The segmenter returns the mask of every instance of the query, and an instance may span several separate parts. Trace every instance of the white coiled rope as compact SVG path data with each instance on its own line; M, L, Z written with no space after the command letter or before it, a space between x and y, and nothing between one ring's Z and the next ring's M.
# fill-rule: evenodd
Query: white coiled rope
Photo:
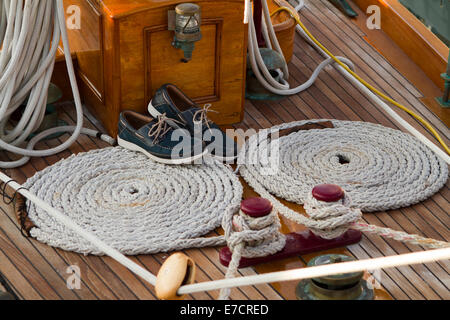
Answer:
M270 154L271 144L276 143L279 147L279 152L270 157L266 164L262 161L245 165L240 168L241 175L256 192L273 203L279 211L290 219L312 228L316 227L294 211L282 206L275 196L300 204L304 203L312 189L319 184L327 183L339 185L348 193L353 202L353 206L359 208L364 212L384 211L413 205L430 197L444 186L448 177L448 166L428 148L411 135L375 124L361 122L330 120L309 120L289 123L273 127L268 131L275 132L307 124L331 121L335 128L302 130L270 142L270 135L256 135L250 139L241 155L251 159L257 159ZM267 167L276 164L272 173Z
M56 154L70 147L77 139L80 133L96 136L99 132L83 128L83 114L81 101L77 85L66 31L63 4L61 0L43 1L19 0L3 0L0 4L0 50L0 149L24 156L18 160L9 162L0 161L0 168L13 168L21 166L27 162L30 157L42 157ZM45 115L48 89L54 67L57 49L61 39L65 49L65 55L76 108L76 126L65 126L46 130L27 142L27 138L40 127ZM40 140L59 132L72 132L72 136L62 144L49 150L32 150ZM13 128L9 122L10 117L22 104L26 104L20 120ZM102 134L101 139L113 145L115 140Z
M122 253L128 255L147 254L199 247L225 245L224 237L203 238L202 236L220 226L223 215L234 213L238 210L242 197L242 186L235 174L226 165L215 163L198 166L172 166L160 164L150 160L144 155L118 147L92 151L72 156L39 172L25 183L25 187L52 206L58 209L86 231L90 232ZM67 250L85 254L104 254L95 244L84 240L76 233L71 231L46 212L28 201L27 205L29 217L37 227L31 230L31 235L41 242Z
M304 204L304 208L311 221L317 225L309 229L318 236L325 239L335 239L342 235L356 222L361 219L362 215L361 210L358 208L351 207L352 202L348 194L346 193L343 199L332 203L320 201L313 197L312 193L310 191L309 195Z

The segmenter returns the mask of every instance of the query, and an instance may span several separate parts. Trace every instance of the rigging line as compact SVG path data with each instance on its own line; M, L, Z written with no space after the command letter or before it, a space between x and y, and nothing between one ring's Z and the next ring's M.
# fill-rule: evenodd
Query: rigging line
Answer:
M262 284L274 282L290 281L337 274L377 269L432 262L440 260L450 259L450 248L432 250L379 258L362 260L356 261L309 268L303 268L287 271L269 273L256 276L249 276L238 278L210 281L180 287L178 294L182 295L191 293L243 286ZM96 245L101 251L126 267L149 283L154 286L156 282L156 277L147 270L138 265L113 248L108 245L89 232L80 227L69 218L62 213L48 205L26 189L21 189L18 192L30 200L36 205L50 213L53 217L88 241ZM21 188L20 184L14 182L10 182L9 186L16 190ZM9 181L9 177L0 172L0 180Z
M0 180L7 182L9 181L9 186L28 199L36 205L50 214L58 221L67 227L86 240L98 247L98 249L126 267L139 276L154 286L156 282L156 277L150 272L129 259L118 251L107 244L91 233L85 230L75 223L74 221L39 198L16 182L11 180L8 176L0 172Z
M313 267L302 268L286 271L276 272L244 277L205 282L181 286L176 294L182 295L228 288L257 285L262 284L315 278L325 276L380 269L434 262L434 261L450 259L450 248L439 249L410 253L400 255L346 262L337 263Z

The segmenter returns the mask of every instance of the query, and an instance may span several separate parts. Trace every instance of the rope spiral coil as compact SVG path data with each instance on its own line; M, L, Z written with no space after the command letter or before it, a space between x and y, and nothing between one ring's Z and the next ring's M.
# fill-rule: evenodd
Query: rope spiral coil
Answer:
M279 151L269 158L269 161L252 163L240 167L240 174L259 194L277 205L274 195L294 203L303 204L314 186L325 183L337 184L345 190L353 200L353 205L365 212L371 212L395 209L412 205L427 199L443 187L448 177L448 166L427 147L411 135L375 124L360 122L332 120L310 120L283 124L269 129L272 133L302 125L330 121L334 124L334 128L315 129L298 131L270 142L269 136L256 135L250 138L241 156L250 159L258 159L263 155L270 155L275 142L279 147ZM278 206L278 211L295 221L297 214ZM305 220L300 218L298 222L304 224ZM268 168L273 164L277 165L272 168Z
M220 226L223 214L236 212L240 205L243 189L238 179L228 167L217 163L199 166L170 166L153 162L143 155L118 147L92 151L67 158L39 172L25 183L25 187L57 209L64 213L79 225L124 254L131 255L157 253L196 247L225 245L224 237L202 238L202 236ZM29 217L37 227L29 231L33 237L40 241L65 250L86 254L102 254L93 244L83 240L75 233L64 227L45 211L28 202Z

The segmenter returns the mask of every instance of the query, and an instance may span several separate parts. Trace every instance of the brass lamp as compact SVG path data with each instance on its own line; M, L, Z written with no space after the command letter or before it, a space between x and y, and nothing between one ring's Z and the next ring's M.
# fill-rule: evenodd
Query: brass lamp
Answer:
M191 3L183 3L175 7L174 11L169 11L169 30L174 30L175 32L174 40L172 44L175 48L183 50L184 54L182 61L186 63L190 61L195 47L195 42L202 40L201 28L201 9L197 4Z

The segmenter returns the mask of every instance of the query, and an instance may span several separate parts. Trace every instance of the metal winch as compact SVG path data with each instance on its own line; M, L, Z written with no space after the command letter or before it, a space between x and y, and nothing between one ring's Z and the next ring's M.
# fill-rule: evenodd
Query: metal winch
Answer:
M298 285L296 289L296 295L299 300L372 300L374 296L373 289L369 288L367 281L363 279L364 272L356 272L354 273L340 274L305 280L302 280ZM345 255L335 254L327 254L314 258L308 263L308 267L324 265L355 260L354 258Z
M246 91L246 98L252 100L278 100L284 98L284 96L280 96L271 92L264 87L257 78L255 74L252 69L250 61L250 57L247 57L247 68ZM275 80L281 83L282 78L279 69L283 68L284 64L284 57L276 51L268 48L260 48L259 50L264 63L272 76Z

